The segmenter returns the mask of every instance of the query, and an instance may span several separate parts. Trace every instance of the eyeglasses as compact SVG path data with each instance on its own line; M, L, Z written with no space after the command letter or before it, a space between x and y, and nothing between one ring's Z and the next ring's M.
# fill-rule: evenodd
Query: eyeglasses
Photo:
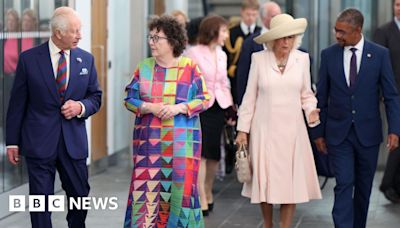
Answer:
M349 34L353 33L354 29L352 29L348 31L346 31L342 29L334 28L333 31L333 33L338 35L341 36L345 36Z
M150 40L154 42L152 43L157 43L160 39L164 39L168 40L170 38L164 37L163 37L156 35L149 35L151 34L147 35L147 38L149 42Z

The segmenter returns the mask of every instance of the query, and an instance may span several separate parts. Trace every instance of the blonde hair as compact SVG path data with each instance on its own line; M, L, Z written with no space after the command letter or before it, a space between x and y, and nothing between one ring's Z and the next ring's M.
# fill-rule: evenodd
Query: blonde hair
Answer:
M6 11L6 16L12 16L16 21L16 26L15 31L10 31L13 32L18 31L19 29L20 21L18 12L15 9L11 8ZM7 27L7 23L5 23L5 27L6 25ZM9 29L6 27L6 31Z
M30 29L35 29L37 26L38 20L36 14L37 13L33 10L28 8L24 10L22 16L22 20L25 15L28 16L33 23L33 28Z
M188 17L183 11L179 10L174 10L172 11L171 11L170 15L174 17L182 16L185 20L186 22L188 21Z
M260 6L259 2L257 1L259 0L243 0L241 6L241 8L242 10L247 9L259 10Z

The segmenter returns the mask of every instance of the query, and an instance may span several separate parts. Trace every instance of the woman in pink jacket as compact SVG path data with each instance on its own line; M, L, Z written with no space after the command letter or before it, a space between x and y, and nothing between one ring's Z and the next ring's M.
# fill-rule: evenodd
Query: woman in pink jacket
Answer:
M218 167L218 163L221 157L220 142L222 132L225 120L225 110L232 108L233 102L232 96L230 90L230 83L227 74L227 57L221 47L229 36L228 31L228 23L224 18L214 15L204 18L199 27L198 45L192 47L185 53L188 57L193 59L198 65L204 77L208 91L211 96L208 110L200 114L200 119L202 131L202 156L198 179L198 183L201 205L203 211L203 215L207 216L209 211L213 210L213 200L212 189L216 171Z

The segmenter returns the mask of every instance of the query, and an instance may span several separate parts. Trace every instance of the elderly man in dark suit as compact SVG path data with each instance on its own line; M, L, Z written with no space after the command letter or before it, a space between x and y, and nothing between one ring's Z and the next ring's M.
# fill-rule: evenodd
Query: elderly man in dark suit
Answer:
M379 146L382 141L382 131L379 105L382 93L384 100L388 124L389 125L387 147L391 151L398 147L400 130L400 102L390 62L389 53L387 49L366 40L362 34L363 16L359 10L350 8L345 10L338 16L335 26L335 35L338 43L322 51L317 90L318 106L321 110L321 124L312 130L313 137L319 151L327 152L331 155L336 181L336 185L334 189L335 199L332 213L335 227L342 228L352 227L359 228L366 227L366 222L373 179L376 169Z
M88 155L88 147L85 120L99 110L101 103L101 97L102 93L99 87L93 56L87 52L77 47L78 43L81 38L81 23L77 14L71 7L61 7L56 9L50 21L52 32L52 36L48 42L24 52L20 56L16 72L16 76L12 91L7 115L6 132L7 155L10 162L16 166L21 160L20 155L25 156L28 170L30 195L54 195L54 182L56 170L58 171L64 189L68 198L88 196L89 191L88 174L86 159ZM43 228L52 227L51 220L51 213L47 209L43 212L31 212L31 222L33 228ZM69 227L85 227L86 210L73 209L68 212L67 219Z
M235 76L236 84L236 90L237 104L240 105L242 101L245 91L247 85L248 75L250 67L251 61L251 57L252 53L264 50L264 45L256 43L253 39L262 33L267 32L270 27L270 22L273 17L281 13L280 6L275 2L271 1L263 4L261 8L261 17L263 26L260 32L256 32L245 39L242 45L240 54L237 66L236 77Z
M400 63L399 65L400 54L400 0L394 0L394 19L380 27L375 31L374 37L374 41L379 44L388 48L390 53L391 61L394 73L395 79L397 83L397 88L400 89ZM400 203L400 186L395 186L395 181L396 175L399 175L400 171L400 150L398 147L396 150L389 154L384 175L380 187L380 189L384 194L386 198L394 203Z

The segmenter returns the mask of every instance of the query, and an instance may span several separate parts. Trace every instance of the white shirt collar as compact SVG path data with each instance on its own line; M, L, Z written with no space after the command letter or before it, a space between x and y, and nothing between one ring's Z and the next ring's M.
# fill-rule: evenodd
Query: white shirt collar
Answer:
M61 49L56 46L52 40L50 36L49 43L49 48L50 54L51 56L58 55L61 50ZM65 53L68 57L70 54L70 50L68 49L69 50L64 50L64 55Z
M240 25L241 29L244 34L247 35L248 35L249 31L248 32L249 27L250 26L248 26L242 21L241 20ZM251 33L255 33L254 32L256 25L257 24L252 24L250 27Z
M350 51L350 49L354 47L355 49L356 47L357 51L361 51L362 53L364 44L364 39L363 34L361 34L361 38L359 42L356 45L352 46L346 46L344 47L345 51Z
M400 19L396 17L394 17L394 21L396 24L399 30L400 30Z

